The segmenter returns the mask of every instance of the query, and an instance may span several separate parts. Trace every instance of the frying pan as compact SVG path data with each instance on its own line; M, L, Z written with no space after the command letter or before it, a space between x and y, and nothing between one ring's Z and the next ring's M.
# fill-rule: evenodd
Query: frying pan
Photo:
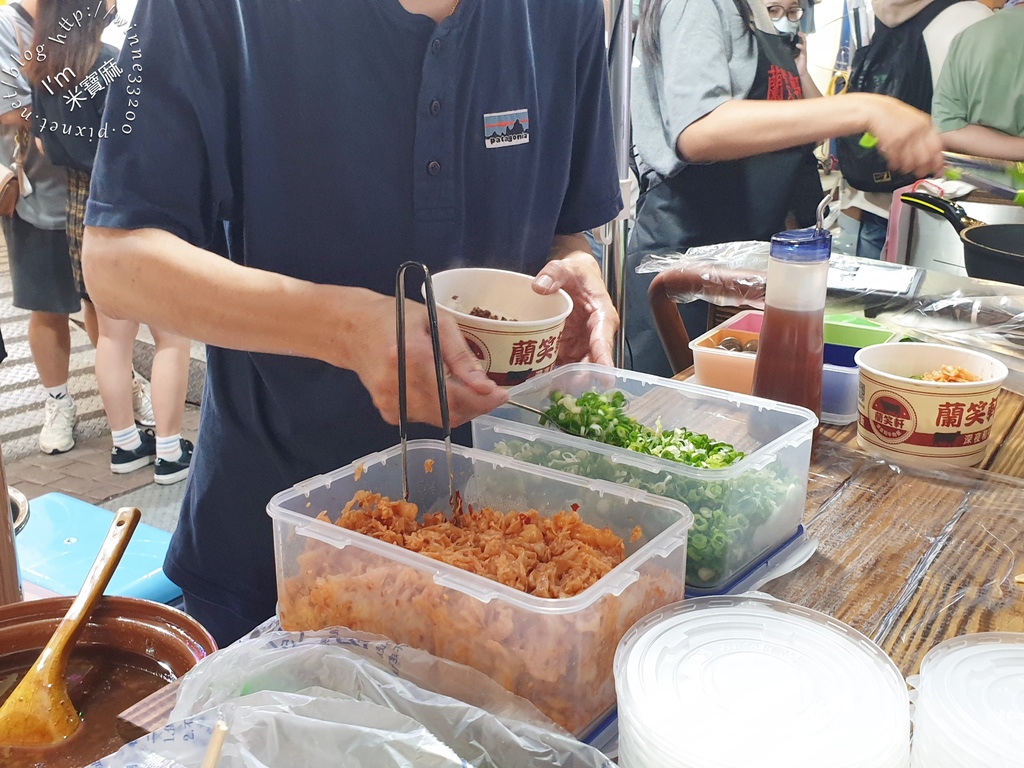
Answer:
M961 206L944 198L922 192L908 192L901 194L901 201L913 207L939 214L948 220L958 232L963 243L965 268L970 277L991 280L1018 285L1024 285L1024 224L1007 224L989 225L968 216Z

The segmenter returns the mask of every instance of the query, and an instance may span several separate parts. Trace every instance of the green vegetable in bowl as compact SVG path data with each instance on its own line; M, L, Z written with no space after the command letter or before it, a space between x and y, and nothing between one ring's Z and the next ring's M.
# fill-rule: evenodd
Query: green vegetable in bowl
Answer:
M679 428L664 431L660 426L652 428L642 424L625 413L626 398L622 392L616 390L610 394L587 392L578 398L556 391L549 396L552 402L540 424L553 423L579 436L639 453L682 463L699 468L721 468L729 466L745 456L728 443L714 440L706 435Z
M541 439L530 441L509 440L497 443L495 451L523 461L590 478L606 480L681 501L689 507L695 518L689 535L687 559L687 585L715 589L723 585L792 531L779 529L793 518L799 521L802 511L802 491L779 460L766 467L719 479L703 474L697 478L674 472L651 470L622 463L599 451L569 450ZM554 391L544 422L550 420L580 435L603 443L706 470L722 469L741 460L745 455L728 444L685 429L664 430L643 425L625 413L626 397L618 391L609 394L587 393L578 398Z

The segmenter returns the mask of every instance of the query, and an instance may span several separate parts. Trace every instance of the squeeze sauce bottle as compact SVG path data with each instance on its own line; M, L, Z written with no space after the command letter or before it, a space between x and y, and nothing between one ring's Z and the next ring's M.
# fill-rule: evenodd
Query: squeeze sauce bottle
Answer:
M823 325L829 260L831 252L831 234L820 226L782 232L772 237L766 284L765 310L759 338L752 391L753 395L805 407L820 417L824 342Z

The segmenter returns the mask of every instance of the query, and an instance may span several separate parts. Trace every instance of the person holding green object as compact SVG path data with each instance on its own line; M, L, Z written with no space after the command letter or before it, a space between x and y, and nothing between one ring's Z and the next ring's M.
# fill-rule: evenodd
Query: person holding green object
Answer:
M956 152L1019 162L1024 160L1024 73L1024 6L1015 6L1003 10L961 32L953 42L939 77L932 103L933 119L945 149Z
M806 98L797 62L779 27L788 10L784 9L777 27L763 0L641 0L630 111L643 192L627 252L625 331L633 369L662 376L673 374L650 315L647 292L652 276L635 274L635 268L646 254L741 240L765 240L787 228L787 215L792 213L798 226L812 226L820 195L797 195L808 181L820 187L808 146L825 138L869 131L879 138L879 148L894 170L925 176L942 168L941 147L928 115L893 98L877 94L849 94L833 98ZM686 304L682 316L692 338L703 332L706 314Z
M909 89L909 93L917 93L919 88L922 98L914 105L928 111L941 69L954 38L962 30L991 16L991 10L984 4L975 0L952 2L948 0L872 0L871 7L876 20L874 36L864 51L873 46L907 49L923 43L924 62L919 54L911 79L922 79L915 88ZM855 216L859 221L856 256L879 259L885 246L892 192L859 187L845 176L841 196L843 210L859 211ZM880 88L893 80L893 73L874 72L871 79ZM864 136L860 142L863 147L871 147L871 136Z

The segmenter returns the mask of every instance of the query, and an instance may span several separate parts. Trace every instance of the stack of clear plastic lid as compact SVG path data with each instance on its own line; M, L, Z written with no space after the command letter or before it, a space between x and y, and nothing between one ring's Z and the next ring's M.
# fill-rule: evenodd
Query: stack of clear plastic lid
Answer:
M906 768L910 758L910 717L907 685L891 660L865 636L824 614L762 596L750 594L731 597L703 597L675 604L645 617L627 633L618 646L614 667L619 713L619 763L622 768L822 768Z
M920 675L910 681L917 689L914 723L914 743L912 765L916 768L1018 768L1024 764L1024 633L977 633L944 641L928 652L922 663Z

